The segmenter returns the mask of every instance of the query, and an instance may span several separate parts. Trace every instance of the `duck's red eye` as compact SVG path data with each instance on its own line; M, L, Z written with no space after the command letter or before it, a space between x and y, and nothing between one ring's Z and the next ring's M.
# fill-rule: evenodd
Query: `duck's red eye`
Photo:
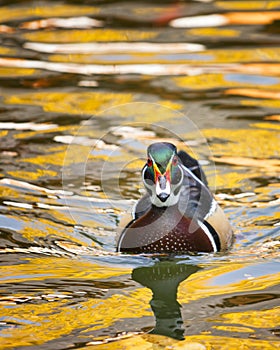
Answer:
M152 159L148 158L147 161L148 168L149 166L150 168L153 164L153 163Z
M178 157L174 156L172 160L172 165L175 166L178 164Z

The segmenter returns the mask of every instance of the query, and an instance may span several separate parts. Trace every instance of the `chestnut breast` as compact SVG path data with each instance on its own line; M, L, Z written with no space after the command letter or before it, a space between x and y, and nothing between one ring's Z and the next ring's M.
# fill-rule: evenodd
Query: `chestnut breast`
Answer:
M156 253L197 252L212 252L213 248L209 238L195 220L184 216L179 210L177 206L161 208L153 206L146 214L129 224L122 234L119 241L119 251L130 253Z

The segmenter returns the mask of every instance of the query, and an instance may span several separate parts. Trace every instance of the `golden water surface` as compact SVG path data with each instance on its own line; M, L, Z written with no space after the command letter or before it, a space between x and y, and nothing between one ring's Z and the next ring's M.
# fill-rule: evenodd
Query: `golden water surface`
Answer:
M280 201L280 137L280 1L144 1L137 2L107 1L2 1L0 9L0 160L0 349L280 349L280 319L279 293ZM209 180L211 188L229 218L235 233L234 247L226 254L190 255L175 257L130 256L115 253L115 239L120 221L142 194L141 173L147 146L157 140L168 140L185 149L200 160Z

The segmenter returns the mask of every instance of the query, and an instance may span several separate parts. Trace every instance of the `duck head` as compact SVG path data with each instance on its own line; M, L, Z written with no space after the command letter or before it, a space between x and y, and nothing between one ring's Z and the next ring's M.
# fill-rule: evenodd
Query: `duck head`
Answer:
M158 207L166 207L174 205L179 201L180 191L183 180L183 171L181 167L180 160L177 154L177 149L173 144L165 142L160 142L149 145L147 152L147 161L142 171L143 182L150 196L152 204Z

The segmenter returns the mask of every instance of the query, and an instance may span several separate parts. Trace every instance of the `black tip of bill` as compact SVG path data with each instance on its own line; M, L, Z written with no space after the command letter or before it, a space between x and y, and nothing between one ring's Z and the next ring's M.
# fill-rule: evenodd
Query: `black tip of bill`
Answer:
M168 198L169 196L170 195L164 192L161 193L156 196L163 202L165 202Z

